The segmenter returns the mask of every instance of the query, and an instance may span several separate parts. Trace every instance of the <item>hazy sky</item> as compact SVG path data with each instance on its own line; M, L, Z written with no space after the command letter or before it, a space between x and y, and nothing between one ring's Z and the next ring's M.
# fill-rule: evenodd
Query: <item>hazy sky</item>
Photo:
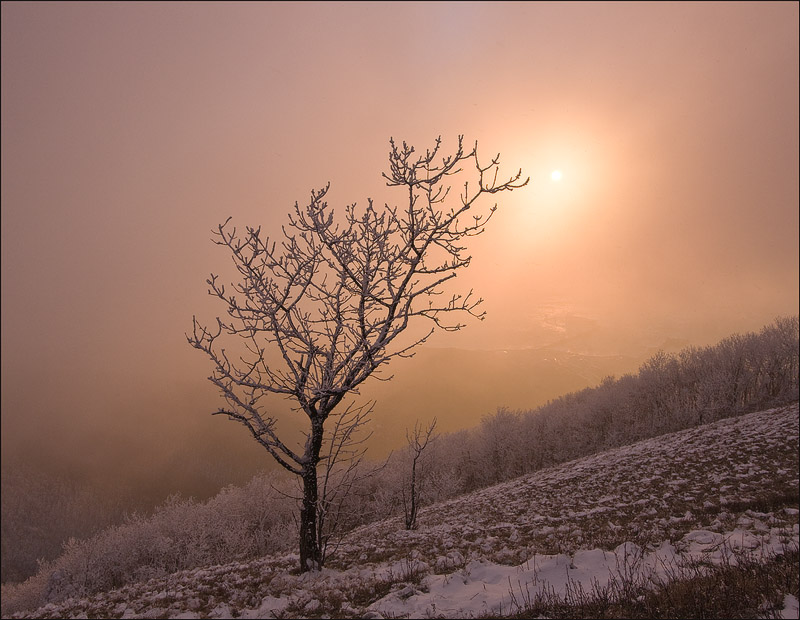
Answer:
M628 352L673 338L702 345L798 311L798 3L456 3L43 3L2 2L2 445L60 445L62 451L114 439L136 443L139 432L160 437L214 408L209 361L185 342L193 313L208 320L223 310L206 295L205 277L228 263L230 257L210 242L210 229L232 215L236 223L277 229L296 200L331 180L331 203L400 201L382 182L390 136L426 148L441 134L447 149L461 132L487 156L498 154L509 175L521 167L532 178L529 187L500 197L500 209L485 234L472 242L474 261L458 282L486 298L487 320L436 339L433 345L491 349L535 347L580 334L589 353ZM231 430L244 444L245 430Z

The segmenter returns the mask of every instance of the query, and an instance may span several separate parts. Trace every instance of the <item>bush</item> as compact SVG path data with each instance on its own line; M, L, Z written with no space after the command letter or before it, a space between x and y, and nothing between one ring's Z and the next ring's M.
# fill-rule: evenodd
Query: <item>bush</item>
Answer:
M62 555L52 562L42 562L36 575L18 586L3 586L3 615L22 609L33 608L70 597L77 597L122 586L129 583L167 575L177 571L206 565L225 563L239 559L249 559L284 550L294 537L294 502L278 487L286 483L277 474L259 474L243 487L227 487L212 499L202 503L175 495L157 508L151 516L136 514L127 517L123 524L108 528L89 538L82 540L71 538L64 544Z

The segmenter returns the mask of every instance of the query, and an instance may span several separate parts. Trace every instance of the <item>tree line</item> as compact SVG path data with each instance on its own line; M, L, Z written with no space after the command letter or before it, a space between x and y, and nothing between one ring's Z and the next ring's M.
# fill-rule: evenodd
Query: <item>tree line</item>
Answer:
M798 316L778 318L758 332L731 335L712 346L686 348L675 354L659 351L639 367L638 373L606 378L598 386L567 394L533 410L513 411L503 408L483 418L480 427L442 438L442 443L450 443L446 451L465 492L600 451L724 418L788 403L798 399Z

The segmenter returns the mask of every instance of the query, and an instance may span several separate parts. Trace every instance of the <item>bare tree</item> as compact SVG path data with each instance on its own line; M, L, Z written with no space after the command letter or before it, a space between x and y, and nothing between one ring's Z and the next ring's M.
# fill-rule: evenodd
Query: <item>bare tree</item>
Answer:
M430 443L435 438L433 434L438 420L434 418L427 428L423 429L418 420L415 424L413 434L406 433L411 459L411 469L409 483L409 492L407 498L405 484L402 489L402 496L406 530L415 529L418 509L419 495L421 488L418 478L417 469L422 467L421 459L423 454Z
M463 241L482 232L498 205L482 213L473 212L481 196L524 187L521 170L504 182L498 182L499 155L481 165L476 146L466 151L460 135L455 153L440 157L441 138L421 156L413 147L390 140L389 171L383 174L388 186L402 189L403 206L376 208L371 199L363 210L349 204L340 220L324 199L331 184L312 192L307 207L296 204L277 241L261 235L261 228L246 227L242 235L227 220L213 231L215 244L228 248L241 278L229 291L213 273L208 280L210 294L225 303L228 319L208 328L194 318L189 343L209 356L215 367L210 379L221 391L227 404L216 412L243 424L276 461L303 481L303 498L300 513L300 570L320 569L322 558L318 537L318 467L325 434L324 424L336 407L390 359L411 355L411 350L426 341L436 328L456 331L464 325L444 319L457 312L483 318L471 291L465 295L444 295L443 285L471 263ZM303 449L295 449L277 434L276 419L265 406L268 395L284 396L306 415L309 424ZM402 343L396 340L415 319L429 319L433 324L427 334ZM461 172L463 164L470 164L470 174L457 198L451 198L447 179ZM241 355L228 354L221 344L230 337L241 346ZM267 359L271 352L279 353L279 363Z

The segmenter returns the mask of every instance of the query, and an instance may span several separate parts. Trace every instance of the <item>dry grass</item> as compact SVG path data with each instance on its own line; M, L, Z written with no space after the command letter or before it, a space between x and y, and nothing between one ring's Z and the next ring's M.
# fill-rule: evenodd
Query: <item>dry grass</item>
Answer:
M510 589L511 605L510 612L486 618L628 618L632 619L681 618L743 618L780 618L786 592L799 598L798 552L796 548L770 558L759 558L732 550L727 563L712 567L699 560L676 567L672 579L654 584L624 575L617 576L602 588L596 585L587 590L577 585L568 589L566 596L561 597L547 591L533 595L526 591Z

